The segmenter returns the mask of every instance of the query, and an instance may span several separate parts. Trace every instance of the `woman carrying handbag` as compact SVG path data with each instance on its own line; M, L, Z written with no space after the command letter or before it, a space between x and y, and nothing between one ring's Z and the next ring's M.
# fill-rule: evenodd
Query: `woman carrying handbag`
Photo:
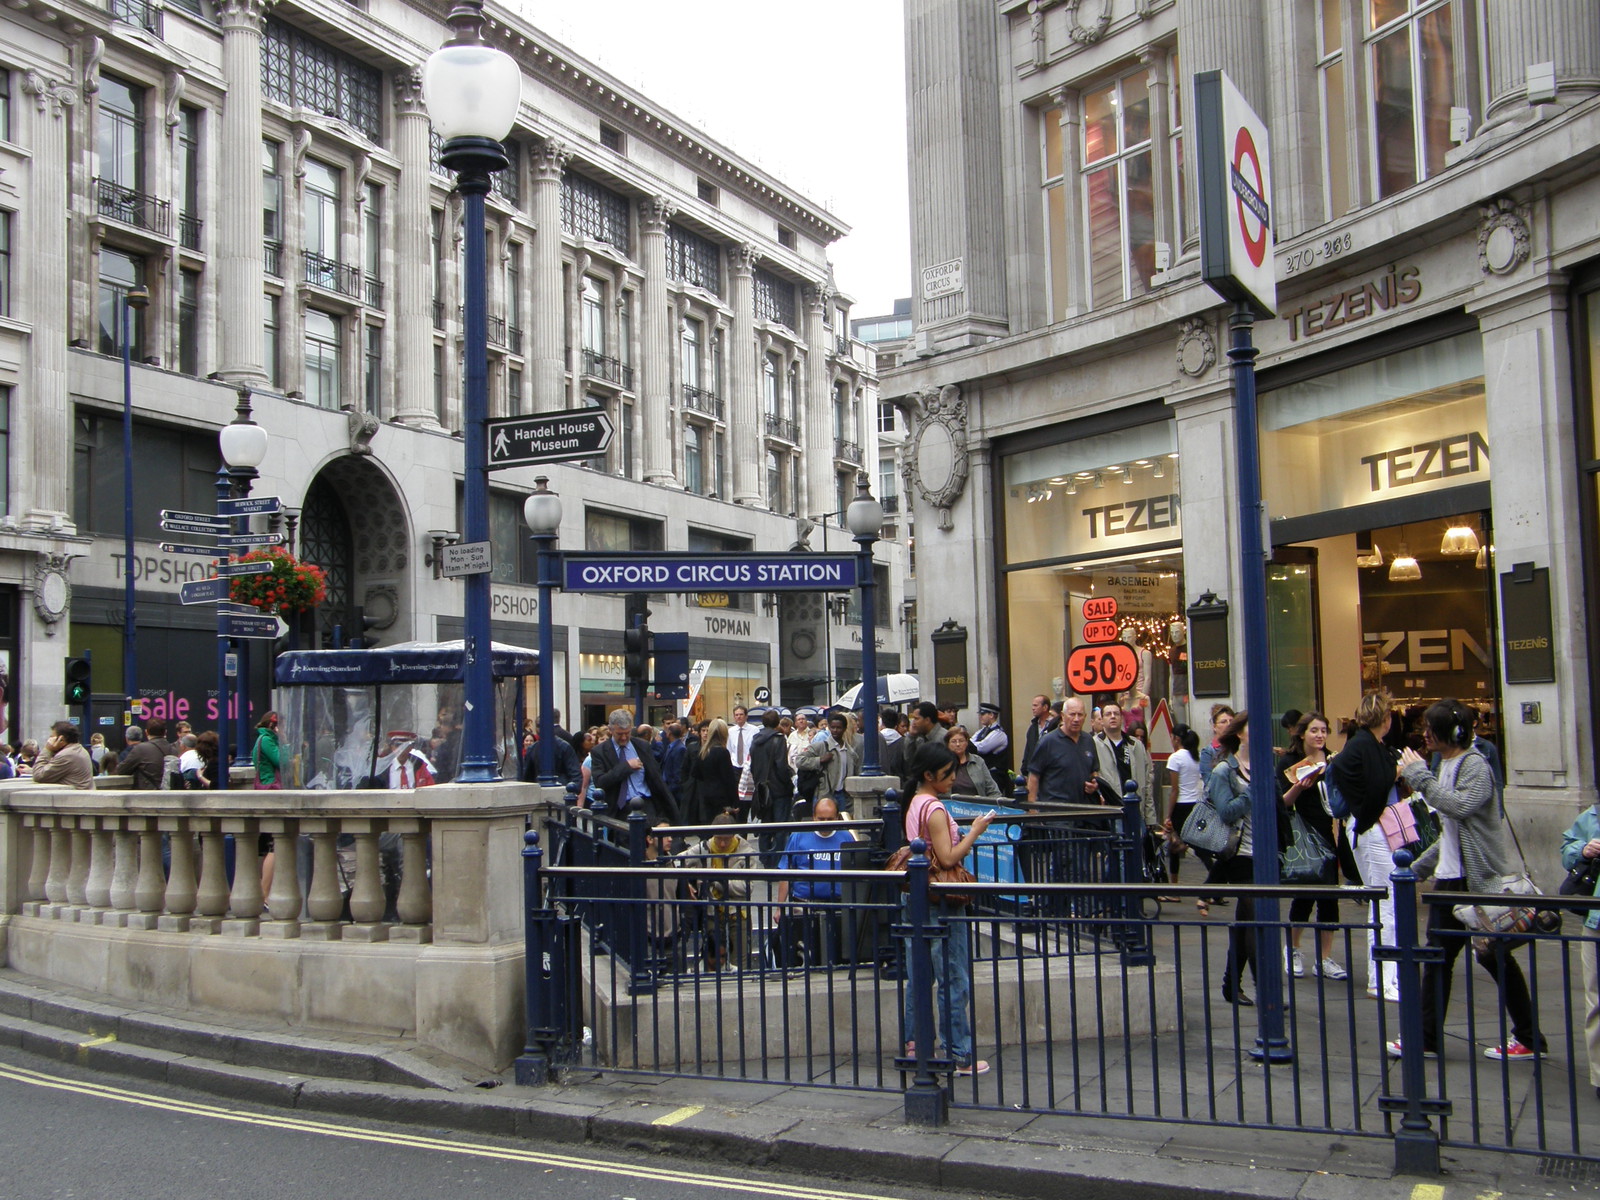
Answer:
M1436 892L1494 893L1500 890L1502 877L1517 875L1522 867L1514 862L1506 839L1506 820L1497 798L1493 771L1472 744L1475 715L1456 700L1445 699L1432 704L1424 715L1426 748L1441 756L1437 775L1430 771L1425 760L1407 747L1400 760L1404 781L1441 815L1440 837L1412 865L1421 879L1433 875ZM1547 1050L1525 978L1508 939L1494 937L1474 952L1478 962L1496 982L1514 1037L1487 1049L1484 1057L1499 1061L1532 1061ZM1443 961L1427 964L1424 972L1422 1004L1423 1054L1436 1056L1441 1045L1440 1030L1449 1004L1454 964L1469 940L1469 931L1449 905L1430 904L1427 942L1443 949ZM1397 1039L1386 1046L1391 1057L1400 1058L1401 1043Z
M1394 858L1379 823L1399 776L1395 752L1381 742L1393 719L1393 699L1386 690L1364 693L1353 717L1357 728L1341 751L1329 763L1326 776L1346 809L1362 881L1369 888L1382 889L1386 896L1377 904L1382 945L1396 945L1396 923L1390 885ZM1368 995L1395 1003L1400 1000L1394 963L1379 964L1372 954L1380 932L1368 930Z
M1256 849L1251 814L1247 712L1239 712L1231 718L1218 739L1223 757L1218 758L1206 782L1207 797L1221 819L1239 835L1235 851L1220 855L1206 882L1224 884L1247 884L1253 882L1253 855ZM1229 937L1229 951L1220 993L1226 1002L1242 1007L1254 1007L1254 1000L1243 991L1243 971L1248 966L1253 980L1257 976L1254 900L1243 896L1237 906ZM1278 837L1277 830L1268 830L1266 835L1274 842Z

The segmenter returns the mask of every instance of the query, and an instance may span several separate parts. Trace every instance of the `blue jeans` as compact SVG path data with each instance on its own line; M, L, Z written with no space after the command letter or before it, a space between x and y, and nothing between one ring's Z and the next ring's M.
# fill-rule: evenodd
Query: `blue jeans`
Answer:
M969 1065L974 1057L971 1011L971 987L968 921L949 919L964 913L964 909L948 908L940 903L929 903L929 922L945 926L949 932L944 938L930 942L930 954L935 985L935 1015L947 1053L959 1065ZM905 980L903 1015L905 1040L914 1040L915 1025L910 967L913 941L906 938L904 966ZM907 902L902 900L902 920L909 920Z

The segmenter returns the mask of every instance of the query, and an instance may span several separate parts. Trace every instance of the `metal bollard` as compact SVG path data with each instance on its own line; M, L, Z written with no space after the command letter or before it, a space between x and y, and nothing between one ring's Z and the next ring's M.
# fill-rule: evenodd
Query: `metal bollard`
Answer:
M1418 945L1416 934L1418 877L1411 868L1413 854L1404 847L1394 853L1395 868L1390 880L1395 912L1397 946L1376 948L1375 957L1381 962L1394 962L1400 991L1401 1094L1380 1096L1379 1111L1401 1114L1401 1124L1395 1135L1395 1172L1420 1175L1440 1175L1439 1132L1431 1125L1430 1114L1449 1115L1452 1106L1447 1099L1427 1097L1422 1022L1423 987L1422 966L1426 963L1443 961L1443 948Z
M1121 813L1121 846L1119 856L1122 884L1141 884L1145 882L1144 846L1145 826L1142 816L1137 783L1131 779L1124 783ZM1142 900L1137 895L1129 894L1124 897L1124 910L1128 921L1117 938L1124 966L1144 966L1154 963L1150 926L1143 921Z
M530 830L524 833L523 872L525 935L525 1048L514 1064L515 1082L523 1087L549 1084L551 1064L549 1050L554 1031L549 1022L548 985L550 970L546 934L549 914L542 902L540 873L542 858L538 831Z
M935 1076L933 1050L935 1031L931 943L948 931L930 922L928 884L930 869L926 843L920 838L911 842L912 854L908 867L907 924L904 928L910 944L910 959L907 986L912 989L913 1038L916 1046L914 1079L905 1094L905 1118L910 1123L933 1126L945 1124L948 1114L948 1093Z

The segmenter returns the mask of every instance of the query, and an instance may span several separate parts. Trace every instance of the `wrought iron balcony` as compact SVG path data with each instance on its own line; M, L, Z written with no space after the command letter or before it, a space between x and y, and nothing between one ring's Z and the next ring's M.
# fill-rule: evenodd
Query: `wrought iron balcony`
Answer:
M163 36L162 11L148 0L110 0L108 7L114 19L141 27L159 38Z
M512 352L519 355L523 353L523 330L514 326L508 327L509 341L509 347Z
M380 309L384 308L384 284L374 276L366 275L363 277L365 304L369 307Z
M489 343L502 347L507 347L506 324L504 318L490 315L486 318L487 326L487 339Z
M713 392L686 384L683 388L683 407L687 410L710 416L717 420L724 420L724 402Z
M362 293L362 278L360 270L354 266L349 266L311 251L302 251L306 283L358 300Z
M168 201L120 185L110 180L96 178L97 208L100 215L163 237L171 237L171 207Z
M798 432L796 423L789 419L770 414L765 414L765 431L768 436L780 439L793 444L798 444Z
M201 247L203 222L199 217L189 213L179 213L179 241L184 248L198 251Z
M584 375L610 382L619 386L625 390L633 390L633 372L631 367L623 364L617 359L600 354L587 348L583 350L582 371Z
M433 324L435 329L439 330L443 330L445 326L445 306L442 301L436 300L432 304L433 312Z
M837 336L835 340L835 353L840 357L851 357L852 353L851 339L846 336Z
M891 494L880 497L880 502L883 512L887 515L897 514L900 510L900 505L899 496Z
M283 277L282 264L282 257L283 247L281 242L269 240L264 240L263 245L264 267L266 273L279 278Z
M860 466L862 461L862 455L860 446L853 442L842 439L835 439L836 459L853 465Z

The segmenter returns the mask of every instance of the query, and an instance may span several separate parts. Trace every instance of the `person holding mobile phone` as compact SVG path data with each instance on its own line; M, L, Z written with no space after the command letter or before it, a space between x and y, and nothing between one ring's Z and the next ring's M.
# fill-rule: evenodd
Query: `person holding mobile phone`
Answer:
M1291 808L1331 847L1339 847L1341 831L1337 835L1326 794L1327 741L1331 725L1322 713L1314 711L1303 714L1295 725L1286 752L1278 759L1275 781L1285 809ZM1305 963L1300 947L1305 923L1314 913L1317 924L1336 925L1339 919L1337 898L1317 900L1295 899L1290 905L1288 917L1291 923L1285 955L1285 970L1295 978L1305 976ZM1335 935L1331 928L1319 932L1320 953L1315 965L1315 973L1329 979L1344 980L1349 974L1333 956ZM1346 843L1343 857L1350 857Z

